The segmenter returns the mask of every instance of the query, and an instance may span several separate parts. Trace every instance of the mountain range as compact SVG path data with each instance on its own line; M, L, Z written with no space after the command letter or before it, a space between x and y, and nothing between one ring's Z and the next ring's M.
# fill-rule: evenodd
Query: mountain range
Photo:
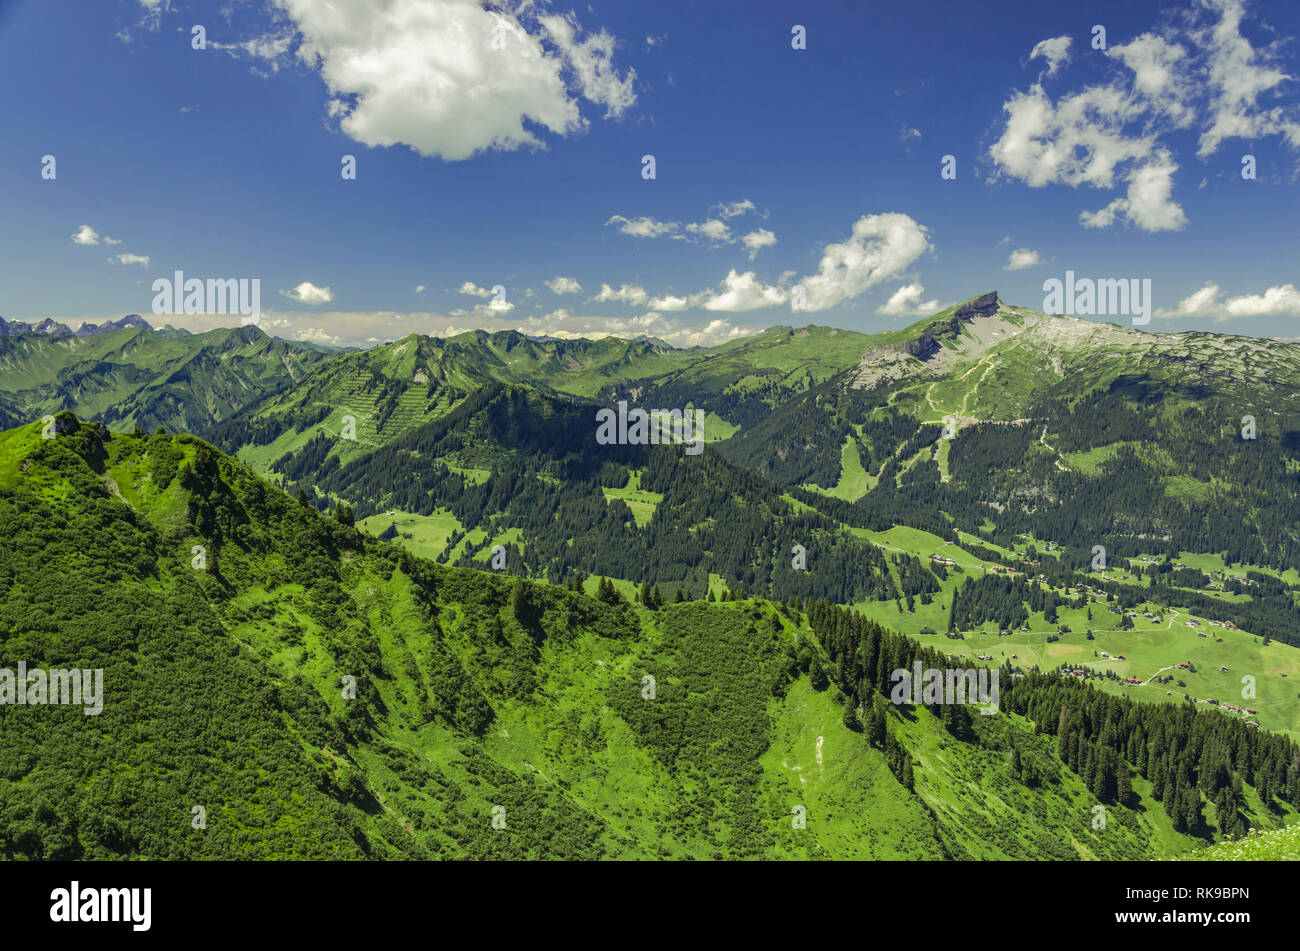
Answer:
M174 337L134 325L82 337L30 329L0 337L0 495L3 662L105 669L103 717L0 718L0 853L13 857L264 857L1135 858L1189 854L1212 842L1293 824L1300 804L1300 634L1300 344L1215 334L1156 334L1008 305L988 292L902 329L869 335L827 327L778 327L713 348L677 349L653 339L539 339L512 332L407 337L373 349L330 352L268 337L254 326ZM1003 689L996 714L939 702L893 702L891 674L914 666L996 670ZM596 412L615 405L703 411L705 449L596 441ZM196 804L209 819L202 835L189 822Z

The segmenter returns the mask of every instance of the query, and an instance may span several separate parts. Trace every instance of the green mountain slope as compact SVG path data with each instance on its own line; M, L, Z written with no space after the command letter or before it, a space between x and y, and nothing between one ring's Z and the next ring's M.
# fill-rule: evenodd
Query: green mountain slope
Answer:
M508 546L530 575L561 581L571 572L598 573L697 595L726 587L778 597L830 597L908 633L957 630L978 639L1010 627L1027 663L1063 664L1139 684L1102 684L1161 702L1247 697L1239 682L1243 668L1260 680L1257 708L1270 728L1300 730L1287 680L1293 663L1266 642L1299 643L1292 621L1300 607L1300 579L1292 567L1300 528L1295 345L1203 334L1161 335L1008 307L988 293L895 333L868 338L824 328L778 329L708 351L670 352L663 359L699 359L666 373L646 376L636 358L616 364L627 382L604 382L591 402L572 391L592 389L605 370L557 369L555 343L508 335L465 335L452 342L415 338L328 364L304 384L211 431L218 444L326 506L330 497L347 501L373 533L392 533L415 552L455 564L485 564L494 545ZM592 411L619 398L640 406L707 406L706 432L731 435L690 460L676 450L597 445ZM1193 656L1202 664L1195 678L1159 690L1138 690ZM1188 626L1236 625L1202 645ZM811 553L812 571L789 570L795 544ZM1028 580L997 590L981 576L1003 572ZM941 560L954 558L977 578L946 571ZM1245 415L1256 417L1255 439L1240 435ZM1091 564L1100 548L1110 563L1099 572ZM1113 665L1102 651L1138 659ZM1161 616L1130 624L1128 613ZM728 418L746 423L734 436ZM349 416L355 438L342 437Z
M995 656L1021 669L1066 666L1110 692L1158 703L1224 703L1270 729L1300 731L1294 688L1300 580L1293 567L1300 531L1296 345L1204 334L1162 335L1009 307L987 293L899 331L870 337L826 328L780 328L714 348L678 352L649 340L556 341L478 332L446 340L413 336L384 347L335 355L302 380L208 430L209 437L294 493L300 486L320 509L346 501L368 530L446 564L486 566L495 546L508 548L512 569L555 582L593 573L694 597L733 590L774 597L830 598L901 632L961 634L960 654ZM679 447L602 446L594 442L594 410L620 400L648 407L699 406L707 409L705 452L688 458ZM196 385L180 375L168 391L183 403ZM1246 414L1256 417L1255 439L1241 437ZM810 571L795 569L796 544L806 551ZM1252 696L1241 684L1246 673L1259 683Z
M0 722L0 855L50 858L169 857L1138 857L1177 854L1226 830L1289 820L1300 797L1300 749L1217 715L1110 702L1086 686L1033 677L1004 688L1003 712L885 702L890 669L944 658L821 602L800 607L759 601L690 602L650 609L525 580L424 562L291 499L193 436L119 436L64 415L52 440L33 424L0 434L0 652L0 664L104 669L103 711L97 717L63 706L5 706ZM1130 749L1127 791L1111 752ZM1221 761L1243 785L1224 784ZM1109 818L1102 829L1093 822L1101 803Z
M915 328L911 340L866 354L858 367L785 405L722 446L726 456L787 486L810 485L851 501L882 524L909 524L944 536L954 526L1007 548L1029 535L1074 549L1076 560L1099 544L1112 556L1197 552L1221 554L1227 561L1288 569L1300 553L1300 344L1205 334L1159 335L1010 308L989 295Z
M705 438L712 442L730 435L755 413L855 365L876 338L830 328L810 327L797 330L778 328L717 347L682 350L646 340L539 340L514 332L468 332L447 339L414 335L374 349L340 355L301 385L204 434L265 472L287 453L297 452L322 431L338 435L350 416L356 440L330 449L343 462L384 446L426 424L439 420L475 392L502 384L581 404L613 405L620 399L665 401L653 405L674 408L696 405L709 409Z
M1300 861L1300 827L1293 826L1286 829L1261 832L1253 829L1246 837L1218 844L1197 852L1188 857L1197 861Z

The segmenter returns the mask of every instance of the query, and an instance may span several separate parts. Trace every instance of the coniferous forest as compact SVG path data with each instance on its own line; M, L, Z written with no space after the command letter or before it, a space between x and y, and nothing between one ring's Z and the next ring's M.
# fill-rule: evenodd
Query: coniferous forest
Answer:
M0 857L15 935L34 919L57 932L147 931L152 900L161 934L280 924L301 943L311 921L338 939L401 911L452 908L488 922L550 920L584 884L564 877L612 862L884 862L898 903L870 911L873 938L895 921L922 939L939 897L902 863L959 862L939 874L980 883L965 903L1002 934L1083 933L1090 922L1200 926L1240 944L1243 926L1287 921L1284 873L1186 874L1187 862L1300 860L1300 298L1294 271L1300 161L1300 8L1294 0L1003 2L647 4L545 0L0 0L0 84L8 91L0 155ZM547 891L493 863L562 862ZM610 931L588 915L558 933Z

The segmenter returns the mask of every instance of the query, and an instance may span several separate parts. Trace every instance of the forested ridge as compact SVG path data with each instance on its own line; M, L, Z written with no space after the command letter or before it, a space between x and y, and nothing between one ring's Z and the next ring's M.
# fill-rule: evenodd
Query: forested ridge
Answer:
M708 446L700 456L686 456L680 447L598 446L593 440L595 404L579 407L516 387L490 386L473 393L448 414L344 465L329 454L335 439L322 433L278 465L292 491L299 483L348 500L358 519L392 507L422 515L446 508L464 525L496 530L512 527L523 530L522 562L531 575L559 583L572 572L609 575L704 595L710 572L722 575L731 587L773 596L831 597L839 601L904 598L938 590L931 574L913 555L900 556L906 567L891 573L883 553L819 513L792 505L772 483L724 460ZM600 489L623 487L634 470L640 472L641 488L664 496L648 525L639 528L625 502L606 498ZM474 462L476 451L491 470L483 482L470 481L440 460L451 457ZM816 569L802 572L793 568L792 548L803 545ZM486 455L491 447L511 447L507 457Z
M1207 840L1244 827L1274 825L1297 799L1295 744L1206 714L1126 703L1044 675L1005 685L998 717L951 704L911 711L886 701L890 669L944 657L819 598L634 605L603 583L600 597L517 577L434 565L357 531L343 505L327 515L285 494L193 436L122 436L63 415L52 440L31 425L0 435L0 528L10 542L0 555L2 664L103 667L106 702L98 718L58 706L0 710L0 855L31 858L688 857L1140 857L1163 835ZM812 753L807 728L828 739L827 761L860 772L852 785L795 774L781 763ZM980 788L1040 818L1035 829L1000 824ZM1111 804L1117 817L1108 836L1086 826L1092 798ZM1157 823L1140 809L1152 793L1139 783L1151 782L1169 815ZM922 772L918 757L939 742L947 767ZM791 802L809 813L806 830L790 824ZM1134 772L1129 798L1115 756ZM1063 822L1087 851L1063 844ZM820 800L848 796L848 813Z
M1300 745L1285 737L1266 733L1214 712L1139 703L1105 694L1075 680L1034 671L1016 677L1010 665L1000 672L999 709L1032 720L1035 733L1056 737L1057 758L1082 779L1097 801L1128 807L1134 803L1132 779L1136 774L1152 783L1152 791L1178 832L1207 833L1204 804L1214 804L1214 822L1222 835L1241 836L1247 831L1243 783L1252 786L1267 809L1300 806ZM884 725L895 670L911 671L918 659L924 667L948 670L953 666L943 654L827 602L816 602L808 607L809 622L827 652L829 673L846 696L846 719L861 722L869 742L888 746ZM984 717L959 704L937 703L928 706L956 739L981 743L985 735L977 728ZM914 773L910 761L900 754L896 771L908 782ZM1042 779L1022 767L1016 771L1031 783Z

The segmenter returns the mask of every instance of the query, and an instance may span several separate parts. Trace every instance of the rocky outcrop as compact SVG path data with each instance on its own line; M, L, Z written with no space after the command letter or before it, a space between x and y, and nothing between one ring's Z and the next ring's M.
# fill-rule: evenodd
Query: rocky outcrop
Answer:
M948 317L928 323L916 338L876 349L863 356L849 384L857 388L873 388L880 385L897 382L917 366L908 358L914 358L925 363L940 352L942 341L960 336L962 324L978 317L987 317L996 314L1002 305L995 290L959 305Z
M936 321L927 326L918 338L903 345L907 353L922 360L926 360L940 349L941 340L958 336L961 331L961 323L980 317L991 316L996 313L1001 305L995 290L964 303L957 308L949 319Z

